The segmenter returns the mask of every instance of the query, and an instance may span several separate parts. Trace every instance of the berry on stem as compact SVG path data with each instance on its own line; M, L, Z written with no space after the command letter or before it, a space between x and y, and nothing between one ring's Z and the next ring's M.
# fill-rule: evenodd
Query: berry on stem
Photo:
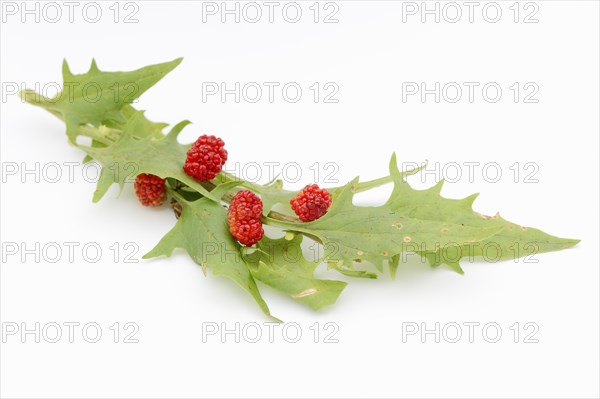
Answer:
M227 159L228 154L224 148L224 144L223 140L212 135L203 135L198 138L187 153L186 161L183 168L186 174L199 181L208 181L214 179L221 170Z
M248 190L241 190L231 200L228 212L228 222L230 231L232 235L237 241L246 246L252 246L262 238L264 234L261 220L263 207L261 199L255 194Z
M332 202L331 196L326 189L320 189L318 185L312 184L313 185L308 185L297 194L290 202L293 210L300 219L301 221L306 222L312 221L317 219L324 215Z
M165 192L165 180L155 175L149 174L139 174L136 178L134 185L136 194L141 204L150 207L156 207L162 205L166 197Z

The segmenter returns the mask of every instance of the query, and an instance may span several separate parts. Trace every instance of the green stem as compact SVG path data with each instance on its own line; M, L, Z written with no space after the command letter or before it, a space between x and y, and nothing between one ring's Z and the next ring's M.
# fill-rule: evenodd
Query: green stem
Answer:
M263 219L263 223L277 227L272 222L271 224L270 220L275 220L287 222L292 223L300 223L300 219L292 217L282 213L274 211L271 210L268 214L266 218L265 217L261 218Z
M30 104L44 108L49 112L58 118L64 121L62 114L56 107L51 99L49 99L34 91L34 90L27 89L19 92L19 95L22 100Z

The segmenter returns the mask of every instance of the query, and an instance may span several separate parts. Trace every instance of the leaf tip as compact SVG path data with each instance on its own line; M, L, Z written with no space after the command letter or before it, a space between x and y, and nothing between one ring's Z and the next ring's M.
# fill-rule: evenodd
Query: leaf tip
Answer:
M395 152L393 152L390 159L389 164L389 171L390 175L394 178L398 177L400 174L400 170L399 172L397 161L397 157Z
M564 245L563 247L564 249L573 247L580 243L582 241L579 239L565 239L564 241Z
M458 262L446 262L446 263L450 268L450 269L458 274L463 275L465 274L464 270L463 270Z
M431 191L435 193L440 194L442 189L445 182L445 180L443 177L442 179L435 184L435 185L430 188Z
M25 90L21 90L18 94L20 99L23 101L33 105L43 106L43 102L47 99L45 97L31 89L26 89Z
M390 260L388 261L388 265L390 276L392 280L395 280L399 264L400 259L400 255L398 254L393 256L392 256Z
M466 197L461 200L468 208L472 208L472 206L473 204L480 194L481 193L475 193Z
M166 69L165 73L167 73L171 71L181 64L182 60L183 62L183 57L179 57L171 61L166 62L162 64L159 65L163 65L161 66L166 67Z
M104 194L101 194L96 191L97 192L94 192L92 199L92 203L98 203L101 199L103 195Z
M88 73L95 73L100 72L100 71L97 65L95 58L92 58L91 64Z
M169 133L167 135L168 138L172 139L176 139L183 129L188 125L192 123L192 122L188 120L184 120L180 122L177 125L173 126Z
M67 61L65 57L63 60L62 67L63 80L65 81L73 77L73 75L71 71Z

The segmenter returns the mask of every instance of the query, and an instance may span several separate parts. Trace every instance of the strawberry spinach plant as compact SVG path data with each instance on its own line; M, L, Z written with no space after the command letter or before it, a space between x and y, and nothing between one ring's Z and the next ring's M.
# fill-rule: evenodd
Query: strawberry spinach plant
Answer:
M386 270L394 277L404 252L415 253L434 268L444 264L459 273L463 272L458 262L463 258L482 258L492 247L497 260L565 249L576 244L579 240L554 237L536 229L523 227L497 216L486 216L472 211L472 205L477 195L457 200L440 196L442 182L427 190L415 190L404 180L419 170L399 171L395 155L390 158L388 174L376 180L362 182L357 178L340 187L325 189L311 183L299 192L285 190L280 179L264 185L244 181L221 170L228 158L223 140L214 136L201 136L192 144L180 144L177 136L190 122L182 121L165 133L167 124L149 121L142 111L135 110L131 103L178 65L181 58L129 72L106 72L99 69L94 60L87 74L72 74L66 60L63 64L63 91L51 99L29 90L21 92L22 99L45 109L65 122L68 141L86 153L85 162L94 160L103 166L92 200L98 202L113 183L123 187L126 182L135 179L134 188L142 206L161 206L168 198L178 218L174 226L144 258L170 256L176 248L184 249L202 269L231 279L252 296L264 313L271 316L256 284L257 280L280 291L315 310L334 303L347 283L342 281L316 278L313 273L319 264L325 263L328 270L350 277L375 278ZM393 184L392 194L382 206L355 206L353 200L355 195L385 184ZM321 259L306 259L300 246L306 239L323 246ZM286 234L277 239L264 235L263 225L273 226ZM85 90L92 85L96 92L92 102ZM87 137L89 145L81 143L80 137Z

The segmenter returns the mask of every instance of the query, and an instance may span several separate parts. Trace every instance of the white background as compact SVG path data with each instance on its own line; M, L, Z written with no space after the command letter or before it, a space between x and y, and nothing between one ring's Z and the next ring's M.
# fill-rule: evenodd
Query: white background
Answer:
M104 331L99 343L87 343L77 329L73 344L65 336L56 344L26 336L5 336L1 348L0 394L4 397L401 397L599 397L598 149L599 123L599 7L596 1L536 1L538 23L513 22L512 2L499 2L504 14L498 23L485 22L479 5L470 24L466 12L458 23L402 15L402 2L338 1L337 24L314 23L310 2L302 2L303 18L296 24L285 22L279 8L274 21L221 23L217 14L202 23L202 2L141 1L133 24L113 22L112 2L102 3L103 16L97 24L86 22L77 8L71 24L66 14L57 24L6 14L1 29L1 156L3 168L23 162L28 166L81 161L82 153L67 145L62 123L49 114L22 103L9 89L15 84L31 86L61 81L60 66L65 57L76 74L86 71L93 56L103 70L127 70L184 56L182 64L138 101L150 119L174 123L187 118L194 122L180 138L188 143L201 134L215 134L225 139L231 162L298 162L303 168L302 180L288 186L296 189L315 180L309 167L316 162L338 164L340 184L358 175L367 180L386 174L388 158L394 150L401 162L460 163L499 163L504 175L494 184L477 170L472 183L465 174L457 183L447 183L442 194L455 199L480 191L475 210L489 215L499 211L507 219L560 236L582 239L574 249L536 256L537 262L463 263L464 276L413 261L401 266L396 280L352 280L335 305L316 314L265 286L260 287L275 316L299 324L303 334L299 343L287 343L278 329L273 344L265 337L258 343L235 342L234 336L201 338L203 322L234 327L235 323L268 322L249 296L228 280L204 275L183 251L170 258L126 264L123 251L115 264L109 246L133 242L140 247L135 259L150 249L175 223L170 209L151 210L138 206L130 184L120 196L115 186L98 205L90 203L95 184L83 180L79 165L72 183L65 174L58 182L35 181L35 175L3 176L1 195L2 243L98 242L104 253L97 263L84 262L80 249L71 263L66 254L56 263L11 255L1 266L1 322L33 327L35 323L96 322ZM304 90L301 100L290 104L278 96L273 102L202 101L202 82L298 82ZM402 102L402 82L481 82L498 82L504 92L496 104L485 101L477 89L474 102L420 101L418 95ZM471 344L466 326L458 343L419 334L402 339L403 322L427 326L480 322ZM314 82L338 84L337 103L314 103L308 88ZM139 343L114 343L111 324L137 323ZM539 103L513 102L512 83L537 83ZM313 323L337 323L336 343L313 342ZM511 164L536 163L538 183L515 182ZM495 322L503 329L498 343L487 343L480 327ZM537 324L536 343L524 343L524 323ZM368 203L383 203L389 190L380 190ZM432 175L422 184L418 176L411 180L417 188L433 184ZM515 343L511 326L520 322L521 334ZM318 275L339 278L334 272L321 271Z

